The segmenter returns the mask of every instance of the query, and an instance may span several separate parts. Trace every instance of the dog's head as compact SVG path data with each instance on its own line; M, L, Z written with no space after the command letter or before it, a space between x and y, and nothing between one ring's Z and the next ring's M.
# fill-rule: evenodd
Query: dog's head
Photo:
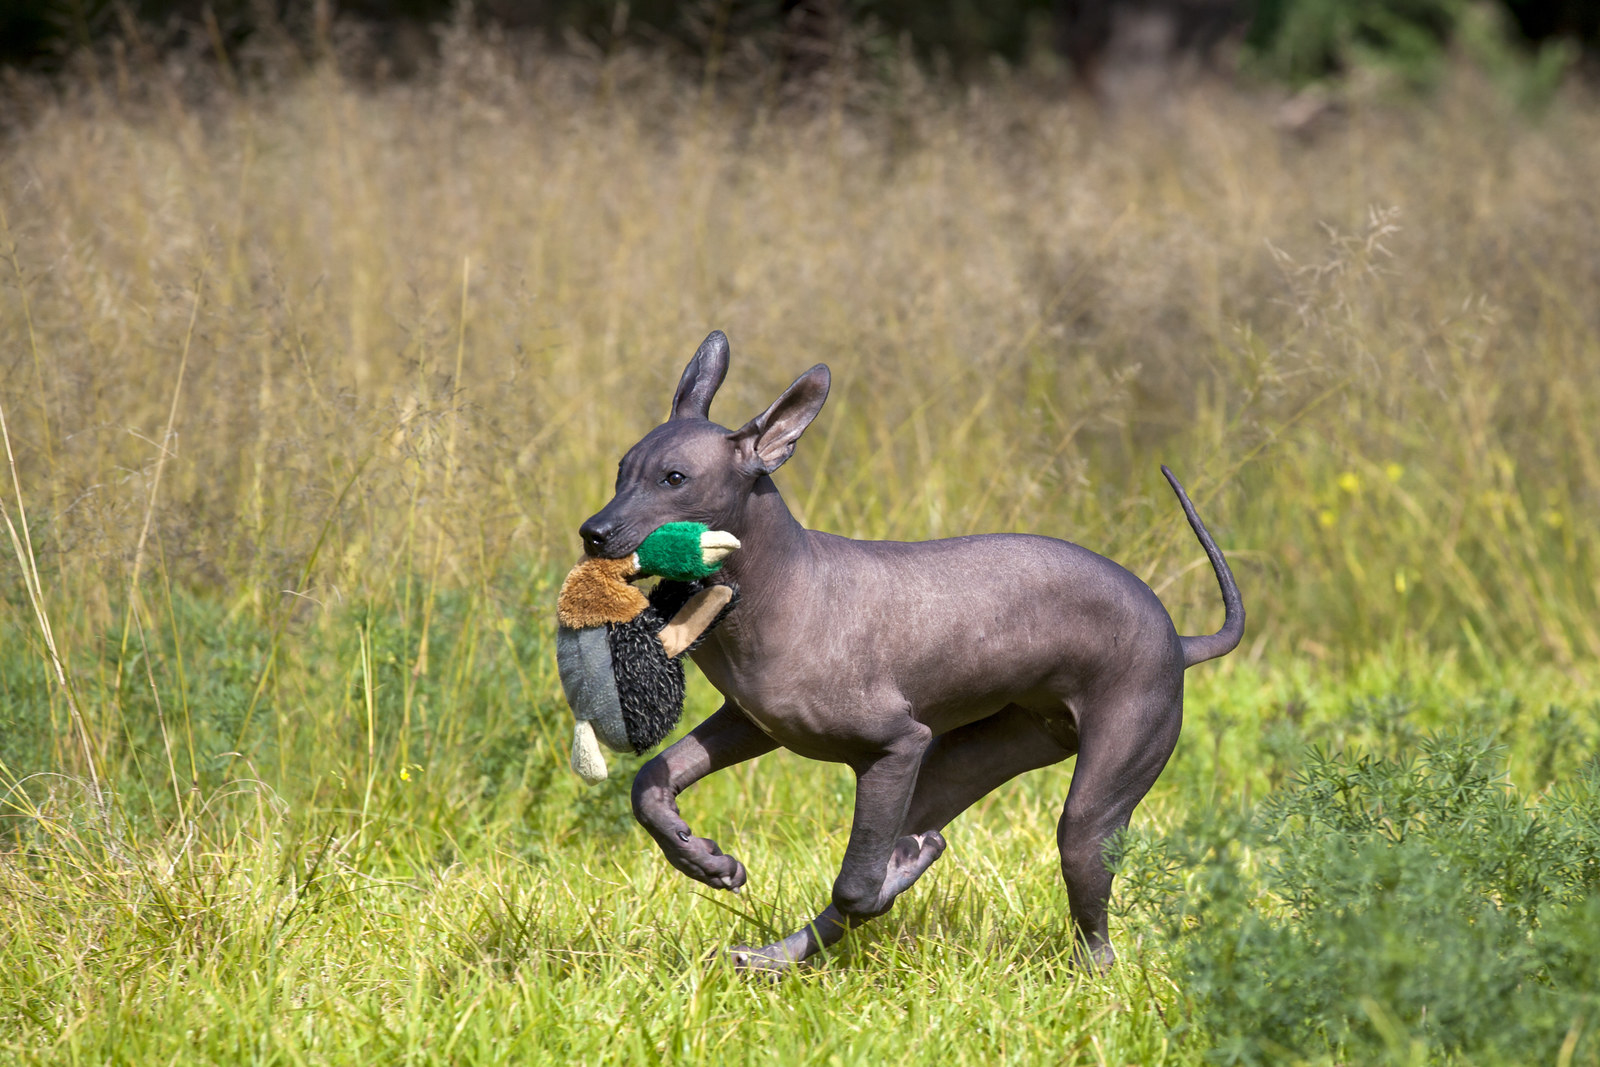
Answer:
M799 437L819 412L829 391L830 375L826 365L818 364L799 377L767 410L732 432L707 418L712 398L726 375L729 358L728 340L721 331L712 331L689 362L676 389L668 421L654 429L629 450L619 465L614 498L579 528L588 556L618 558L631 554L652 531L671 521L696 521L712 529L743 533L744 504L760 483L789 458Z

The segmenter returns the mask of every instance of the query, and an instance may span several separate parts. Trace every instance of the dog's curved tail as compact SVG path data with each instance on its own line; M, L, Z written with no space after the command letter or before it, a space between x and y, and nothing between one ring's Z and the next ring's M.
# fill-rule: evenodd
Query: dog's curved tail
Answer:
M1161 470L1175 492L1190 524L1210 560L1220 588L1225 608L1225 616L1222 628L1214 634L1199 636L1180 636L1185 668L1225 655L1237 647L1244 633L1245 613L1239 591L1227 561L1202 522L1183 487L1170 469L1163 464Z

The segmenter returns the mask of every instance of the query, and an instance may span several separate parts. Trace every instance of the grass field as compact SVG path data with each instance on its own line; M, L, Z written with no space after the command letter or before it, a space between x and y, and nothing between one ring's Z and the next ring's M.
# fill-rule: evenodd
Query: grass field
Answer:
M901 70L804 98L711 89L642 52L567 59L455 33L435 74L376 87L341 75L334 60L211 71L111 57L51 93L12 85L18 118L0 142L0 380L8 550L0 584L0 1061L81 1063L791 1062L798 1063L1600 1062L1600 697L1592 670L1600 645L1600 185L1600 111L1576 89L1533 119L1463 69L1429 102L1360 93L1311 136L1280 133L1268 94L1207 87L1143 110L1101 115L1015 79L956 93ZM1220 623L1215 584L1156 468L1172 463L1235 566L1251 620L1241 649L1190 674L1186 734L1125 844L1113 932L1124 961L1105 978L1075 974L1052 835L1068 768L1014 781L953 825L947 855L897 907L820 965L772 987L704 962L715 947L784 932L823 902L848 830L849 772L778 753L706 780L685 797L685 816L751 868L744 895L715 895L674 874L627 815L628 758L591 791L564 767L570 720L554 674L552 597L622 450L661 417L683 364L711 327L730 333L734 365L712 415L737 425L815 361L832 365L835 392L778 482L807 524L856 536L918 538L1006 528L1061 535L1116 557L1148 580L1191 634ZM711 711L715 693L691 676L691 721Z

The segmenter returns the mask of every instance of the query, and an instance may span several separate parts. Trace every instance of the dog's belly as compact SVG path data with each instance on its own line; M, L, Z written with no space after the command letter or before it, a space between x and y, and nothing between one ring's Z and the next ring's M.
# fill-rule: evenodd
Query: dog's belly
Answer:
M935 736L987 717L1010 705L1022 706L1048 720L1059 720L1065 733L1075 732L1076 693L1088 687L1075 684L1071 664L1041 662L1028 669L985 670L947 654L939 662L937 675L925 664L897 673L873 671L861 662L824 658L802 661L775 655L755 677L712 656L701 660L702 670L718 689L764 732L785 747L808 758L844 762L884 749L904 735L914 720Z

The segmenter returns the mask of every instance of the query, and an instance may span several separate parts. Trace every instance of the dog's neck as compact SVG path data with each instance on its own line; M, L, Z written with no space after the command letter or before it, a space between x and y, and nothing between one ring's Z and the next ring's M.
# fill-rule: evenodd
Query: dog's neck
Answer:
M796 572L804 568L809 555L808 532L790 512L771 478L761 475L746 502L737 528L732 531L742 544L728 559L721 572L739 587L742 604L757 609L770 594L791 587Z

